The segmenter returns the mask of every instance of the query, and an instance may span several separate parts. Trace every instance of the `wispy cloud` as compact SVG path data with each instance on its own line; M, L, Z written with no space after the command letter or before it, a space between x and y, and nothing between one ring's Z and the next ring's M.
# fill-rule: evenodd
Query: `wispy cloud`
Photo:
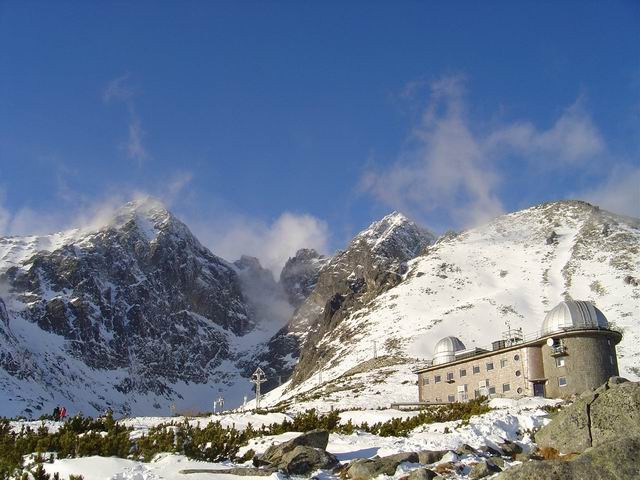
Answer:
M640 167L626 164L615 166L600 186L574 194L578 198L582 198L603 208L612 212L640 218Z
M212 219L208 222L188 222L198 236L214 253L232 261L239 258L243 253L259 258L263 266L271 270L277 278L282 268L289 257L294 255L299 248L313 248L322 253L327 253L329 249L329 227L325 222L312 215L288 212L284 212L272 222L267 222L254 218L243 216L224 216Z
M507 174L501 163L505 158L516 157L527 165L538 165L542 168L557 168L568 165L585 164L605 149L602 137L583 107L583 101L579 99L562 113L549 129L538 129L531 122L523 121L497 125L489 129L475 128L467 110L465 80L461 76L443 77L429 84L429 99L410 137L410 147L402 153L391 167L379 170L371 169L363 175L360 185L363 190L372 194L385 204L404 211L428 223L436 217L440 218L438 227L447 226L464 227L473 226L502 213L505 209L500 194L500 188ZM402 97L413 98L423 83L413 82L404 90Z
M103 101L108 104L115 102L123 103L127 107L128 121L128 139L126 145L127 157L135 161L140 165L145 161L150 158L148 151L144 145L144 141L145 132L142 127L140 119L136 109L135 100L136 91L130 86L129 81L130 75L127 73L110 81L107 85L103 92Z

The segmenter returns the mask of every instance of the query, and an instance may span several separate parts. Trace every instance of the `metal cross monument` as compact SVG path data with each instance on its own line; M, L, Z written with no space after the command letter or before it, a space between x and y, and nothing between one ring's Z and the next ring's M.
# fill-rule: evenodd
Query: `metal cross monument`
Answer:
M266 382L267 379L265 374L262 369L258 367L251 377L251 382L256 385L256 409L260 409L261 390L260 392L261 387L260 387L262 383Z

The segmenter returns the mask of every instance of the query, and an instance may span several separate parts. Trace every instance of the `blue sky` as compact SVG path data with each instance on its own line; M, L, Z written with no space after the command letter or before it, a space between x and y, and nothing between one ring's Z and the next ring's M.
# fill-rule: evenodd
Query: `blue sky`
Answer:
M217 253L231 258L243 250L260 256L275 269L292 249L308 244L329 251L341 246L361 228L395 208L438 232L475 225L495 215L549 200L580 197L617 212L640 216L640 2L623 2L358 2L72 2L0 1L0 234L19 234L65 228L105 206L144 193L160 197Z

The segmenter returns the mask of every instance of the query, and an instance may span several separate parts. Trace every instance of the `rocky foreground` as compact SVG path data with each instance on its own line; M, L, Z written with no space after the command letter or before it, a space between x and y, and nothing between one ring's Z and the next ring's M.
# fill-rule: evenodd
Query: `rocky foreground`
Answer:
M243 466L220 470L185 469L182 474L209 473L246 476L273 476L280 478L317 475L319 471L325 472L323 478L347 478L355 480L364 480L376 478L392 478L401 480L468 479L493 478L497 480L579 480L588 479L611 480L628 480L640 477L640 383L614 377L597 389L584 394L573 403L560 409L549 423L533 434L534 443L530 444L506 439L498 443L489 439L477 448L463 443L455 449L423 450L400 452L389 455L357 458L341 463L337 456L328 451L329 432L320 430L311 431L284 442L272 444L262 453L253 456L251 467Z

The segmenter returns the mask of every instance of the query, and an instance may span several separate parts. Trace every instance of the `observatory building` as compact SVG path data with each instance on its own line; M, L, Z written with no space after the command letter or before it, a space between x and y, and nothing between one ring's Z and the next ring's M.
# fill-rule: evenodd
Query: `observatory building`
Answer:
M490 347L468 349L457 337L449 336L438 341L434 349L432 362L418 370L419 402L436 403L463 401L481 396L501 396L506 397L539 396L553 398L565 398L595 388L606 382L608 378L618 374L616 347L622 337L620 333L611 329L603 313L588 301L565 301L557 305L546 315L539 331L529 338L523 337L521 329L509 329L500 340L494 341Z

